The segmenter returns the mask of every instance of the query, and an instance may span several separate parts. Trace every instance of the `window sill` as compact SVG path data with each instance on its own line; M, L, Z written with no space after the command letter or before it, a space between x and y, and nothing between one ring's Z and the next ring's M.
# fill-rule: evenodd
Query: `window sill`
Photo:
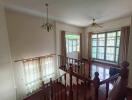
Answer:
M120 68L119 64L112 62L100 60L94 59L92 59L92 62L104 64L110 66L118 68Z

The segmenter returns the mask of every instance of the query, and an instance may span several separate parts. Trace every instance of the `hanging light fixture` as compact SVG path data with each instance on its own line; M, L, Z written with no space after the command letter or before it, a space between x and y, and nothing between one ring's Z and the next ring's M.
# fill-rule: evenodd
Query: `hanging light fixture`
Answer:
M42 24L42 26L41 27L45 29L45 31L46 29L48 33L50 31L53 30L54 26L54 25L50 23L49 22L48 9L48 3L45 4L46 8L46 14L47 14L46 18L46 22Z

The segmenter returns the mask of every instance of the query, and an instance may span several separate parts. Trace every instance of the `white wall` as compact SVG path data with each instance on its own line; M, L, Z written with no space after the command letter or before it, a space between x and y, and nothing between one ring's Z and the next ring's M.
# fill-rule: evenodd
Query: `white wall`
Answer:
M10 45L11 47L11 52L13 59L19 59L33 57L40 56L52 53L55 53L55 35L53 31L49 32L49 33L41 28L42 22L42 18L26 14L23 13L10 10L6 10L7 22L9 34Z
M0 1L0 100L16 100L15 88L14 79L13 73L13 69L11 61L10 51L8 38L8 34L6 24L5 15L4 8L1 4L1 0Z

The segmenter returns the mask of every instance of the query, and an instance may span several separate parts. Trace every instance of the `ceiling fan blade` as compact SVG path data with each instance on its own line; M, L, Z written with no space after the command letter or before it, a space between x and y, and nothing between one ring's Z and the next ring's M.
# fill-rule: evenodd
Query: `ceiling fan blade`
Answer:
M96 23L96 26L102 28L102 26L101 25Z

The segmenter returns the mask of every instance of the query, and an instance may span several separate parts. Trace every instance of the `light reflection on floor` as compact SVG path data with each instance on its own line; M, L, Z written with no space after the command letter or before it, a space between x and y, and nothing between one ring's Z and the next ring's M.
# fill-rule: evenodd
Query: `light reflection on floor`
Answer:
M109 67L105 66L107 67L102 66L104 67L100 66L102 65L92 64L91 72L92 80L94 77L94 73L97 72L99 73L99 76L100 80L104 80L108 78L109 78Z

